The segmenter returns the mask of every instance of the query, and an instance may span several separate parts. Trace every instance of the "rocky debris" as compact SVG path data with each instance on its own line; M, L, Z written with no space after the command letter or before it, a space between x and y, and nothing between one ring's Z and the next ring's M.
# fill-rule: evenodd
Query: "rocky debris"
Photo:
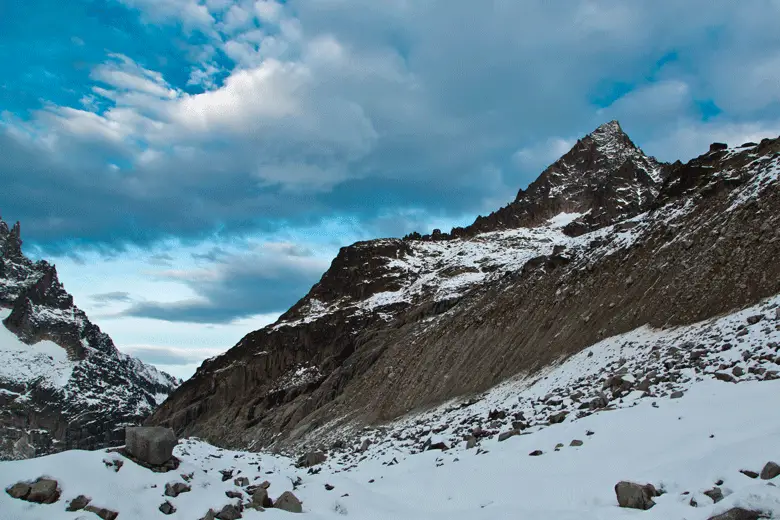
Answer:
M41 477L32 483L18 482L5 490L11 497L31 502L43 504L50 504L56 502L60 496L60 491L56 480Z
M364 452L371 446L372 442L370 439L364 439L358 451L362 453Z
M466 443L466 449L471 449L477 446L477 438L472 435L470 435L465 439Z
M99 517L104 520L116 520L120 514L118 512L105 508L98 507L90 505L86 505L83 510L89 512L93 513Z
M220 512L215 515L215 518L219 520L236 520L242 518L241 510L236 506L231 504L227 504L220 511Z
M620 507L646 510L652 508L656 503L651 499L660 495L654 486L650 484L644 485L626 481L621 481L615 487L615 492L617 497L618 503Z
M268 494L267 487L260 486L252 492L252 498L251 503L249 507L256 509L273 507L273 503Z
M521 433L517 430L512 430L505 432L501 433L498 437L498 442L502 442L512 437L520 434Z
M747 320L748 324L753 325L757 324L759 322L764 319L764 315L762 314L757 314L759 315L754 315L747 318Z
M124 463L122 460L116 459L113 459L109 460L103 460L103 462L107 468L110 468L114 470L114 472L118 472L122 467Z
M760 478L763 480L771 480L780 475L780 465L772 461L766 463L760 474Z
M568 412L566 411L562 411L551 415L548 419L551 425L552 424L556 424L560 423L564 421L568 414Z
M294 513L302 513L302 504L294 494L289 491L285 491L274 501L273 506L274 508L283 510Z
M219 470L222 476L222 482L225 482L233 478L234 469L227 469L223 470Z
M249 479L246 477L238 477L234 479L234 485L238 486L239 487L245 487L249 485Z
M535 450L531 452L530 451L529 456L539 456L543 455L543 451L541 450Z
M740 470L740 473L752 479L755 479L759 477L759 473L749 470L742 469L744 470Z
M709 518L708 520L757 520L763 517L761 513L737 507L735 507L721 514Z
M233 490L227 490L226 492L225 490L225 494L228 498L235 499L243 499L243 495L241 492Z
M156 426L151 427L130 427L126 428L126 443L125 450L130 454L139 460L151 465L160 466L169 461L173 455L173 450L177 443L177 439L172 429Z
M301 456L298 460L296 466L306 468L315 466L323 463L327 460L327 456L322 452L318 451L319 452L309 452Z
M170 515L176 512L176 508L170 503L171 502L166 500L164 503L159 506L159 511L166 515Z
M712 499L714 503L718 503L720 501L724 498L723 492L722 492L721 488L716 486L709 490L703 492L703 494L707 496Z
M576 440L572 440L570 444L571 447L578 447L583 445L583 442L584 441L575 439Z
M165 488L164 495L171 497L177 497L179 494L189 492L190 492L192 487L182 482L176 482L174 483L166 483Z

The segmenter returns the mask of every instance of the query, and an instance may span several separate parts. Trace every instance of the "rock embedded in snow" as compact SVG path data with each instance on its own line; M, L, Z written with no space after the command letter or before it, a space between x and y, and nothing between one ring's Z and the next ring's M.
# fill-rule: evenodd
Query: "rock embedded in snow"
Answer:
M96 507L91 505L89 505L84 508L84 511L92 512L99 517L104 520L116 520L120 514L118 512L105 508Z
M543 455L543 451L541 450L535 450L531 452L530 451L529 456L539 456Z
M170 515L176 512L176 508L169 502L171 501L165 501L164 503L159 506L159 511L166 515Z
M465 440L466 444L466 446L465 444L466 449L471 449L477 446L477 439L473 435L469 435Z
M177 443L176 437L172 429L161 427L128 427L126 430L126 450L129 454L143 462L156 466L161 466L170 460L173 455L173 450Z
M191 491L191 486L188 485L182 482L176 482L174 483L166 483L164 492L165 496L173 497L177 497L179 494Z
M219 520L237 520L242 518L239 508L232 504L228 504L223 507L220 512L216 514L215 518Z
M568 411L562 411L557 413L550 415L548 419L551 424L557 424L563 422L567 416L568 415Z
M84 495L80 495L75 498L71 500L66 508L66 511L78 511L84 509L90 502L92 500Z
M40 478L30 486L30 491L25 500L36 503L49 504L56 502L59 498L60 494L57 481L52 479Z
M763 320L764 316L763 314L756 314L758 315L753 315L747 318L747 322L751 325L754 325Z
M239 487L245 487L249 485L249 479L246 477L238 477L234 479L234 485L238 486Z
M572 440L570 444L571 447L579 447L583 445L584 444L582 440L574 439L576 440Z
M721 488L716 486L709 490L703 492L703 494L707 496L712 499L714 503L718 503L720 501L724 498Z
M678 399L683 397L684 396L684 392L680 391L675 391L671 393L670 398L673 399Z
M252 499L249 507L256 509L269 508L273 506L272 502L268 495L267 487L263 487L262 485L252 492Z
M298 460L297 465L304 468L312 467L323 463L327 460L327 456L321 450L316 452L309 452L301 456Z
M763 480L771 480L780 475L780 465L774 462L769 462L765 465L760 474L760 478Z
M31 490L31 486L28 484L23 482L19 482L6 489L6 491L9 495L14 498L23 500L27 498Z
M757 520L763 516L761 513L745 509L739 507L735 507L721 514L709 518L708 520Z
M502 442L514 436L519 435L520 432L517 430L509 430L511 431L504 432L498 435L498 442Z
M747 470L743 469L744 470L740 470L740 473L752 479L755 479L759 477L758 473L751 470Z
M302 504L298 499L291 491L286 491L276 499L273 506L274 508L283 510L294 513L302 513Z
M615 486L615 492L617 497L618 503L620 507L646 510L652 508L655 504L652 498L660 495L652 484L646 484L644 485L632 482L622 481Z

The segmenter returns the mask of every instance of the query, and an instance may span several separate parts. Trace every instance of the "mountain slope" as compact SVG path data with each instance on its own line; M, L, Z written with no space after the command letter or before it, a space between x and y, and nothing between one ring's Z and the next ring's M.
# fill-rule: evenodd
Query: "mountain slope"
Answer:
M109 336L104 333L77 307L58 279L55 267L44 261L33 263L21 251L20 227L18 223L11 229L0 219L0 317L4 325L0 328L0 458L24 458L72 448L95 448L123 441L123 425L139 423L179 384L176 379L117 351Z
M735 149L716 148L687 164L660 165L637 149L616 123L608 123L586 137L546 171L509 206L461 231L359 243L342 249L318 284L275 324L248 335L226 354L205 362L151 417L149 423L169 425L184 434L197 434L219 444L233 446L296 445L361 425L381 423L411 411L486 389L517 374L532 374L601 340L647 325L658 327L693 323L750 304L780 292L780 214L780 139Z

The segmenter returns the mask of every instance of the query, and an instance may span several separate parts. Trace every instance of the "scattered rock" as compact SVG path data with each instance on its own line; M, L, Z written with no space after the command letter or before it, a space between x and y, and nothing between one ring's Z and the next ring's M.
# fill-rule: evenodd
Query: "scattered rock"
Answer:
M713 488L702 493L712 499L714 503L718 503L720 501L724 498L721 488L717 486Z
M105 508L101 508L89 505L84 508L84 512L85 511L93 513L99 517L104 520L116 520L120 513Z
M684 392L680 391L674 391L676 392L672 392L672 393L670 396L671 399L676 399L680 398L684 396Z
M652 484L647 484L643 485L626 481L621 481L615 487L615 492L617 497L618 503L620 507L644 510L652 508L655 504L652 498L660 495Z
M6 492L13 498L18 499L25 500L29 494L31 490L31 486L28 484L23 482L19 482L6 489Z
M726 382L734 382L734 377L730 374L723 372L716 372L714 375L716 379Z
M299 467L303 467L306 468L315 466L321 464L327 460L327 456L322 452L309 452L301 456L298 460L296 465Z
M225 490L225 494L228 498L235 499L243 499L243 495L241 492L233 490L227 490L226 492Z
M271 499L269 498L267 488L261 486L255 489L252 494L252 499L250 507L255 509L264 508L269 508L273 506Z
M274 508L281 509L289 512L296 513L302 513L302 504L293 493L289 491L286 491L274 501Z
M220 512L216 514L215 518L219 520L237 520L243 517L242 516L241 513L237 507L231 504L229 504L224 506Z
M549 416L548 420L549 420L550 424L556 424L560 423L564 421L568 414L568 411L562 411L557 413L556 413Z
M428 444L427 451L434 450L438 450L445 451L449 449L448 445L446 443L442 442L439 442L435 443Z
M708 520L757 520L762 517L761 513L737 507L735 507L719 515L710 517Z
M538 456L543 455L543 451L541 450L535 450L530 453L529 452L529 456Z
M372 443L371 439L366 439L362 442L361 446L358 451L362 453L363 452L364 452L369 448Z
M750 478L755 479L759 477L759 474L753 471L749 470L743 470L745 469L739 471Z
M780 465L774 462L769 462L765 465L760 474L760 478L763 480L770 480L780 475Z
M763 320L764 316L763 314L757 314L759 315L754 315L747 318L747 320L748 324L753 325L754 325Z
M174 483L167 483L165 487L164 495L171 497L177 497L179 494L191 491L191 486L188 485L182 482L176 482Z
M331 490L335 489L335 486L331 485L327 483L324 486L327 491L331 491Z
M574 439L576 440L572 440L570 444L571 447L578 447L583 445L583 441L582 440Z
M245 487L249 485L249 479L246 477L238 477L234 479L234 485L238 486L239 487Z
M173 454L173 450L177 443L176 437L172 429L161 427L128 427L125 431L126 443L125 450L134 457L148 464L159 466L164 464L172 458Z
M51 479L39 478L30 487L30 491L25 500L30 502L46 504L50 504L55 502L59 499L60 495L57 481Z
M168 515L173 514L176 510L176 508L168 501L165 502L159 506L159 509L163 514Z
M502 442L514 436L519 435L520 432L516 430L512 430L505 432L501 433L498 437L498 442Z

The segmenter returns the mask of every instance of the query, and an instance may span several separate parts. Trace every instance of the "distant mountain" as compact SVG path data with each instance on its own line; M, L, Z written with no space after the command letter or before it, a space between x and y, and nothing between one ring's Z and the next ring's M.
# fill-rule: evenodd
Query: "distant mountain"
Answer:
M101 331L75 304L58 279L56 268L45 261L33 262L22 254L19 222L11 229L0 219L0 325L0 459L25 458L73 448L94 448L123 443L124 425L140 423L179 383L177 379L118 351L109 336Z
M482 391L518 374L531 375L600 341L648 325L659 327L690 324L756 303L780 291L780 139L768 139L734 148L714 143L709 152L687 163L662 164L644 154L624 133L617 122L606 123L582 139L507 206L463 229L358 243L341 249L320 281L276 323L247 335L227 353L204 362L193 377L181 385L148 420L230 447L297 446L391 420L409 412Z

